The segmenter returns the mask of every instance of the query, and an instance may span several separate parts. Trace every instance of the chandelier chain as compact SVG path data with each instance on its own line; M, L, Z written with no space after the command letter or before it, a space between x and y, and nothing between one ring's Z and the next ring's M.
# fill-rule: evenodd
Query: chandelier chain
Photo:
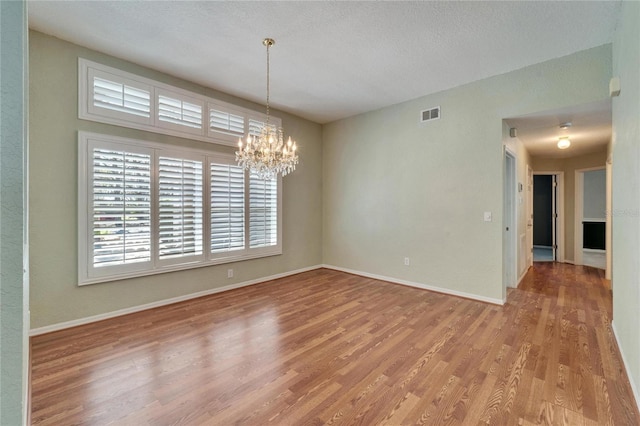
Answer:
M270 104L269 106L270 98L270 47L273 43L269 39L265 39L266 48L267 66L266 75L267 79L266 86L267 93L266 94L266 113L267 117L266 120L266 124L269 125L270 109Z

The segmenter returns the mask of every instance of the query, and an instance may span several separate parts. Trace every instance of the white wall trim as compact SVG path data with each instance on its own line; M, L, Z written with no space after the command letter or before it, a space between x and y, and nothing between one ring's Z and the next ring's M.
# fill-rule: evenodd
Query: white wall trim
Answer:
M611 325L614 337L620 353L625 370L627 376L635 399L636 407L639 408L640 406L640 393L637 386L634 381L630 370L628 361L623 351L622 347L618 338L618 334L616 330L615 324L612 319Z
M519 240L518 227L519 210L517 201L518 197L517 155L505 145L504 149L503 164L503 210L502 233L503 250L502 257L502 274L503 290L502 297L506 299L507 288L515 288L518 284L517 280L518 274L518 245ZM505 230L510 228L509 233ZM511 200L511 206L508 205Z
M572 264L572 265L576 265L575 261L570 259L565 259L563 263Z
M598 249L591 249L585 248L581 250L584 252L582 253L598 253L602 254L606 253L606 250Z
M520 276L517 283L516 288L520 288L519 287L522 281L529 271L529 269L532 267L530 266L525 269L525 270Z
M422 289L444 294L450 295L501 306L505 304L506 300L491 298L469 293L457 291L440 287L400 279L392 277L384 276L379 275L326 264L322 264L323 269L324 268L338 271L389 282L393 283Z
M286 272L256 279L233 284L175 297L145 304L131 307L83 318L31 329L28 336L35 336L91 323L133 313L176 303L209 295L249 286L305 272L317 269L322 268L321 264Z

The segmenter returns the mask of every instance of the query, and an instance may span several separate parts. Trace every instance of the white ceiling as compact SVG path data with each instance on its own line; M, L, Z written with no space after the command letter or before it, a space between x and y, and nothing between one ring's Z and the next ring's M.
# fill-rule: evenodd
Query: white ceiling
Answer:
M265 52L262 39L270 36L277 41L271 52L271 103L275 107L317 122L323 123L383 107L611 42L620 8L620 1L588 2L452 2L304 2L72 1L28 1L30 28L240 97L265 104Z
M620 10L620 1L588 2L577 1L455 2L423 2L297 1L291 2L191 1L28 1L30 28L252 101L264 104L266 93L266 56L262 39L269 36L277 41L271 52L271 106L320 123L324 123L380 108L611 42ZM518 136L534 156L569 156L592 151L608 141L611 133L611 111L608 103L511 119L511 125L519 130ZM574 143L567 151L557 150L558 124L564 121L574 121L570 134Z
M612 136L611 119L611 100L599 102L550 111L543 112L505 120L511 128L517 128L517 136L522 142L531 156L549 158L566 158L601 151L605 148ZM571 140L571 146L567 149L561 150L557 148L558 138L567 136ZM560 129L560 125L567 122L572 124L567 130Z

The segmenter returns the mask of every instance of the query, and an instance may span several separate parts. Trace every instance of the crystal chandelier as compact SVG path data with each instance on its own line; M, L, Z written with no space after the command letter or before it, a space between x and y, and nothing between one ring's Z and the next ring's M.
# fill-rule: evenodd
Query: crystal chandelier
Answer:
M270 38L266 38L262 41L267 50L267 76L266 121L260 130L260 135L247 134L244 143L241 137L238 143L238 151L236 151L236 160L243 169L256 173L261 179L268 180L272 179L280 173L284 176L293 171L298 161L298 156L296 152L296 143L289 137L286 143L284 141L282 128L270 124L269 98L270 94L269 53L269 48L276 42Z

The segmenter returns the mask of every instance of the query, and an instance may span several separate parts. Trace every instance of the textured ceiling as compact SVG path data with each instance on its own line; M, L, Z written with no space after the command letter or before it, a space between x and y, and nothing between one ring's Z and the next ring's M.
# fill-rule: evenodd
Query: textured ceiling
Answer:
M271 57L272 106L321 123L376 109L611 42L621 2L255 2L43 1L28 1L30 28L247 99L264 104L265 90L265 51L261 42L264 37L276 38Z
M547 158L566 158L604 150L612 137L611 118L611 100L604 101L539 113L505 120L511 128L517 128L517 136L522 142L531 156ZM559 137L569 137L572 145L567 149L561 150L556 147ZM560 125L567 122L572 124L567 130L560 129Z

